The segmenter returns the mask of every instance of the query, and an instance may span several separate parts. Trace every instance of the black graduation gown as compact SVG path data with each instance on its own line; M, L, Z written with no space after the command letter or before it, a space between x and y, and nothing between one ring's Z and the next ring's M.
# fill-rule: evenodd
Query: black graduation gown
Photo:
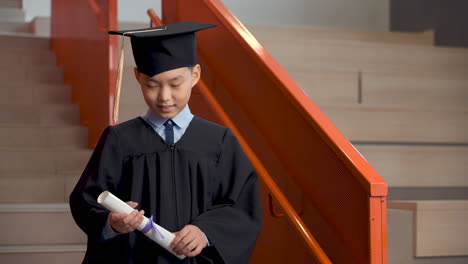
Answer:
M248 262L261 226L261 206L258 187L258 177L242 150L235 137L229 129L195 116L181 139L174 145L169 145L140 117L106 129L103 134L88 164L70 197L71 210L76 223L88 236L87 252L83 263L218 263L240 264ZM155 222L172 232L178 231L188 224L196 225L206 234L213 246L205 248L199 256L185 259L181 261L138 231L123 234L106 241L102 241L102 231L107 220L108 210L98 204L96 200L100 193L107 190L111 192L124 201L134 201L139 203L137 208L145 211L145 216L153 215Z

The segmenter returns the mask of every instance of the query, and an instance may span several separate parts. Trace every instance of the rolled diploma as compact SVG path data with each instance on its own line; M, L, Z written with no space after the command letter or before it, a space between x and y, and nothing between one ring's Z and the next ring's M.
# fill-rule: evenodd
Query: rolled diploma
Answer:
M131 213L134 209L114 195L107 191L103 191L99 196L97 200L99 204L103 205L104 207L113 212L125 213L127 214ZM146 233L142 232L151 239L180 259L184 259L186 257L183 255L178 255L171 249L170 244L175 236L175 235L158 225L153 222L152 224L156 227L158 231L162 234L163 238L160 237L155 228L153 228ZM150 220L144 216L143 222L136 228L140 231L144 229Z

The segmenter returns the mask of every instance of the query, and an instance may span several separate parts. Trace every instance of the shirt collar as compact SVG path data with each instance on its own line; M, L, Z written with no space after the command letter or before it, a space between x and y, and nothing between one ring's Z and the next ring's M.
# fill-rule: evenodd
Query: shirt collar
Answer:
M172 118L172 120L176 126L176 127L183 128L187 128L193 118L193 114L192 114L188 105L186 105L183 110L176 115L176 116ZM145 115L145 119L147 120L152 124L157 127L163 126L163 124L169 119L163 118L159 116L149 109L148 109Z

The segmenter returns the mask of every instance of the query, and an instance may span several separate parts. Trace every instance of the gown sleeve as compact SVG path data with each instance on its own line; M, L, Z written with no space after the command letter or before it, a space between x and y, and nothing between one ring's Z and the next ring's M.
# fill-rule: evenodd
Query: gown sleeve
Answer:
M207 251L211 251L213 247L217 251L218 257L221 257L224 263L231 264L247 263L254 248L257 237L261 227L262 217L261 203L258 186L258 177L235 137L229 129L227 129L222 144L222 151L220 155L216 171L217 185L215 189L215 195L213 206L193 220L192 224L198 226L206 235L209 239L212 245Z
M101 192L108 190L112 192L116 189L116 184L119 180L121 176L122 161L117 132L112 127L108 127L103 133L82 175L70 196L70 206L72 214L78 226L88 235L89 239L97 241L102 237L103 228L107 222L107 216L109 211L97 203L97 198Z

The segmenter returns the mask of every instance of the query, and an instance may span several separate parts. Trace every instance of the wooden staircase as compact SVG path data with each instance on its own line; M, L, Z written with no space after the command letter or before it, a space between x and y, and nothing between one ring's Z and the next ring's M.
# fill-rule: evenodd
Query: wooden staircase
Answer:
M466 218L468 199L468 62L468 49L436 47L432 46L432 35L427 33L412 35L393 33L350 31L345 30L333 32L310 28L247 26L251 32L296 81L309 96L327 115L389 184L388 221L389 247L388 255L390 264L411 263L467 263L468 257Z
M80 263L84 255L86 239L83 233L77 227L71 217L68 202L68 196L90 156L91 150L87 149L87 128L79 125L79 112L77 106L71 104L71 95L70 88L63 84L63 73L55 64L55 56L49 49L49 39L34 36L30 31L29 26L24 20L24 13L21 9L21 0L8 0L0 2L0 77L2 81L0 87L0 234L0 263Z

